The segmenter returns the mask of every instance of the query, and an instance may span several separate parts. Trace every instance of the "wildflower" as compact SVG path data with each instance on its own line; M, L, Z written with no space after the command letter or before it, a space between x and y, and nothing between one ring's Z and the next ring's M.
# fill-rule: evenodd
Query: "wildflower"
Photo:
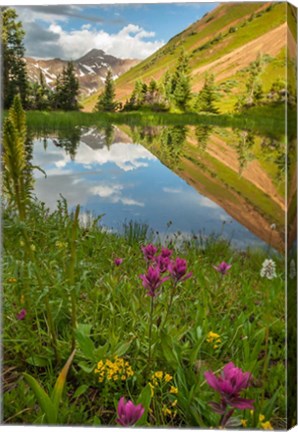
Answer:
M169 279L169 277L161 278L160 276L160 272L159 268L149 267L147 273L147 274L140 275L141 280L142 278L144 288L147 290L147 295L148 295L152 297L158 296L159 292L157 292L158 288L162 285L162 283Z
M277 229L276 228L276 224L274 223L270 225L270 228L273 230Z
M169 264L168 269L171 275L176 283L184 281L192 276L192 272L190 272L186 274L187 269L187 265L186 260L182 259L178 257L175 261L173 261Z
M66 242L62 242L58 240L55 242L55 246L60 249L61 249L67 246L67 243Z
M34 251L36 250L36 246L33 244L31 244L30 247L31 251L35 252Z
M155 260L156 264L160 271L160 273L165 273L168 269L170 263L170 259L169 257L165 257L161 255L160 255L156 257L155 256Z
M13 277L9 278L7 280L8 283L16 283L17 281L17 279Z
M242 398L239 395L241 391L249 387L251 379L251 375L248 371L244 373L241 369L236 367L231 361L223 368L223 372L220 377L216 377L211 371L205 372L205 378L208 384L221 395L221 403L219 404L212 402L210 404L216 413L223 414L227 406L228 405L240 409L253 409L253 400Z
M115 258L114 261L114 263L116 266L120 266L122 264L123 260L122 258Z
M169 415L169 417L172 413L172 411L165 405L163 405L162 410L162 411L164 415L165 416Z
M265 416L262 414L260 414L259 417L259 421L262 422L263 422L264 419L265 421Z
M20 320L24 320L25 316L26 318L27 313L26 309L23 308L16 316L17 319Z
M174 386L171 386L169 392L173 394L178 394L178 388Z
M178 400L176 398L171 404L172 407L175 407L177 404Z
M270 422L271 421L267 421L265 422L261 422L261 425L262 429L267 430L273 430L273 428Z
M241 419L241 424L243 427L247 427L247 420L245 419Z
M164 379L166 383L167 383L173 379L173 377L169 374L165 374Z
M265 259L262 265L262 270L261 268L260 275L261 277L265 277L270 280L277 277L276 272L276 266L275 262L271 259Z
M25 244L23 240L20 240L20 245L22 248Z
M213 265L213 268L223 275L224 276L227 272L227 271L233 266L229 264L224 261L222 262L217 266Z
M169 249L165 248L162 248L161 252L161 256L164 258L168 258L172 255L173 251Z
M146 245L148 246L142 247L142 251L146 260L148 261L152 261L157 251L157 248L151 244Z
M144 408L142 404L134 405L132 401L130 401L130 400L126 402L124 397L121 397L119 401L117 410L118 416L116 420L117 423L123 426L131 426L135 424L142 416L144 413Z
M23 294L22 294L20 298L20 303L23 304L25 303L25 298Z
M134 375L134 372L131 367L129 363L122 358L115 356L113 361L107 359L105 362L101 360L98 362L97 367L94 371L94 373L99 374L99 382L103 382L105 379L109 381L124 381Z
M296 275L296 266L295 261L293 258L290 262L290 268L289 277L292 279L294 279Z
M157 371L156 373L155 371L154 377L155 377L160 380L162 380L163 376L163 371Z
M215 342L216 344L221 343L220 335L211 331L210 331L207 336L207 342L209 343L213 343Z

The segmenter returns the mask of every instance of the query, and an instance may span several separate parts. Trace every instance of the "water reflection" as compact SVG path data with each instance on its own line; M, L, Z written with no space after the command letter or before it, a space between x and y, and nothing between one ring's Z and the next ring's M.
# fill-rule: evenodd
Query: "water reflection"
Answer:
M35 139L33 163L42 167L48 174L47 180L37 173L36 194L54 209L60 193L68 200L70 208L79 203L87 210L97 214L105 213L103 223L118 230L124 221L132 219L144 222L160 233L180 231L185 234L194 232L221 233L224 222L224 235L243 248L249 244L258 245L269 241L276 248L282 251L283 245L284 198L282 194L282 178L279 166L282 144L273 138L256 136L250 131L225 129L207 125L189 126L157 126L135 127L110 125L103 128L76 128L71 131L54 133ZM271 228L273 223L276 227L273 233ZM166 226L171 219L172 225Z

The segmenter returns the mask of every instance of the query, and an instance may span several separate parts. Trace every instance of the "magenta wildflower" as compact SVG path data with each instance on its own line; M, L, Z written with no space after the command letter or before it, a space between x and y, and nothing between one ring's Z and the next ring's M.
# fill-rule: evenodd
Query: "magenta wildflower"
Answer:
M118 415L116 422L122 426L132 426L141 418L144 413L145 410L142 404L134 405L132 401L129 400L126 402L124 397L121 397L118 403L117 411Z
M241 391L249 387L251 382L251 374L248 372L244 372L239 368L236 367L233 362L229 362L223 369L221 376L217 377L211 371L205 372L204 376L208 384L221 395L221 403L212 402L209 404L213 407L214 411L220 414L224 414L228 405L234 408L243 409L254 409L253 404L254 400L242 398L239 395Z
M156 264L160 271L160 273L165 273L168 269L168 267L170 263L170 258L166 256L158 255L160 256L155 257L155 260Z
M164 258L168 258L172 255L173 251L167 248L162 248L161 252L161 256Z
M223 275L224 275L228 272L227 271L233 266L229 264L223 261L224 262L221 262L218 266L214 266L213 264L213 268Z
M123 260L122 258L115 258L114 261L114 263L116 266L120 266L122 264Z
M156 255L157 249L157 248L151 244L147 244L149 245L142 247L142 251L146 260L148 261L152 261L154 258L155 253Z
M26 317L27 313L26 309L23 308L16 316L16 317L18 320L22 320Z
M178 257L176 260L171 261L168 267L168 269L171 275L176 283L184 281L192 276L192 272L190 272L186 274L187 268L187 261Z
M147 290L147 295L152 296L150 297L155 297L160 293L156 291L158 290L158 289L162 284L165 281L170 278L168 277L161 278L161 273L159 268L155 266L155 268L150 266L148 269L147 274L144 274L140 275L141 280L142 278L144 288Z

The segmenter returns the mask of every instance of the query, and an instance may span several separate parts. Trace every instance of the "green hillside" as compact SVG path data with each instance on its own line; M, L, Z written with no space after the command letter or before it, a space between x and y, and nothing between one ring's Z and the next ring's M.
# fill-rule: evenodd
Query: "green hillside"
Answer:
M286 29L287 8L285 3L242 3L225 3L220 5L173 38L159 50L121 76L116 82L116 97L123 102L129 97L137 80L141 80L147 83L153 78L159 82L166 72L173 72L177 63L177 59L182 50L188 55L189 59L192 88L192 92L199 92L204 84L206 73L211 72L215 75L215 81L217 85L227 83L227 88L223 89L218 107L222 113L230 112L235 103L236 97L245 87L246 78L244 70L261 54L266 60L263 66L261 78L268 92L275 79L284 77ZM96 101L97 95L93 95L90 99L82 102L87 111L92 109Z

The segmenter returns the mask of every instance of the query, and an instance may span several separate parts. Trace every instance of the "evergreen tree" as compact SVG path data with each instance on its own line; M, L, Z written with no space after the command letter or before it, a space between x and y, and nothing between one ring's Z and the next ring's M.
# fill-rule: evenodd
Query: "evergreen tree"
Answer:
M74 71L74 66L72 62L68 62L67 67L63 68L62 75L57 77L54 99L54 107L60 109L67 111L78 110L78 101L79 87L79 83Z
M263 92L260 80L260 75L262 71L263 67L263 58L259 55L256 60L249 65L248 70L248 76L246 82L246 92L239 96L237 103L236 101L235 110L237 111L241 111L246 108L259 104L263 96Z
M204 85L198 96L195 106L196 109L203 112L208 112L216 114L219 112L218 108L213 104L218 100L218 95L216 87L214 81L214 75L212 74L208 74L205 76L205 80Z
M177 64L175 71L172 75L167 71L165 75L163 84L165 95L168 100L173 102L178 107L183 110L185 110L191 98L191 90L189 70L189 61L184 51L181 51Z
M96 111L103 112L113 112L116 110L117 104L114 99L115 99L115 95L114 82L112 76L112 72L109 68L105 81L105 88L102 94L99 96L98 101L96 107Z
M2 30L1 34L2 44L3 68L3 102L4 108L9 108L13 101L15 95L20 94L21 100L23 107L27 107L27 97L28 83L25 63L23 59L25 51L23 43L24 33L21 22L16 21L17 17L16 10L9 8L2 8Z

